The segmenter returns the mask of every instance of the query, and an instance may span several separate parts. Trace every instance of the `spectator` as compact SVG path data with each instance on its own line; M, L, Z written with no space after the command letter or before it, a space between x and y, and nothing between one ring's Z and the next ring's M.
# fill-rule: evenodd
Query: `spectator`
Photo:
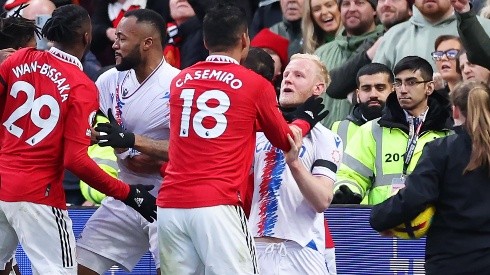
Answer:
M342 156L342 140L319 123L303 139L303 143L295 143L302 152L299 157L299 150L292 150L284 154L271 144L263 133L257 133L253 166L254 176L254 192L249 223L249 227L257 246L257 256L260 274L329 274L326 268L324 259L325 231L323 213L331 202L333 185L336 177L336 171ZM285 70L278 103L284 108L296 108L312 96L316 97L324 92L329 83L328 71L318 57L310 54L294 54ZM296 142L301 142L301 135L294 138ZM334 254L333 248L328 252ZM271 175L270 171L278 171Z
M437 37L444 35L458 35L454 10L451 5L451 1L445 0L436 0L432 1L416 0L412 18L406 22L400 23L387 31L374 57L373 61L385 64L389 67L392 67L402 58L409 55L424 57L429 57L434 44ZM477 18L490 33L490 20L479 17ZM434 60L428 60L434 69L436 69Z
M459 126L454 128L456 134L430 142L425 146L420 160L411 175L407 177L406 187L386 201L373 207L370 219L371 226L376 230L382 232L414 218L429 205L435 205L436 210L427 234L425 257L425 273L429 275L448 274L486 274L490 268L490 218L488 211L490 204L488 197L490 190L490 90L488 86L477 82L462 82L450 95L453 107L453 117Z
M459 68L462 74L463 81L474 81L483 83L490 86L490 70L481 66L472 63L468 61L467 54L464 49L460 53L458 62L457 63L457 67L459 64Z
M269 28L278 23L282 20L282 13L280 4L280 0L261 0L258 5L258 7L253 16L252 21L250 25L249 32L251 38L254 38L256 34L262 30L262 29Z
M102 67L114 64L114 52L112 49L112 45L115 40L115 29L118 23L121 19L126 11L135 9L144 8L152 9L162 15L166 15L168 8L168 1L156 0L106 0L102 1L96 1L95 11L92 16L93 30L93 39L91 49L99 61ZM164 19L169 20L169 18Z
M268 29L263 29L252 39L251 44L252 47L257 47L262 48L268 53L269 53L274 61L274 76L272 80L273 84L276 88L277 96L279 90L281 79L282 81L282 73L284 69L288 63L288 49L289 41L283 37L274 33Z
M463 46L467 50L468 59L471 63L482 66L490 70L490 53L486 50L490 42L489 34L485 31L484 24L479 21L481 21L470 9L469 0L457 0L452 4L456 12L456 16L458 21L458 30Z
M345 62L365 40L374 37L378 37L383 31L383 26L376 26L375 20L376 16L376 0L340 0L341 20L345 30L331 42L320 47L315 52L326 65L329 70L336 68ZM345 119L352 109L351 103L345 99L340 100L334 99L323 93L324 102L326 109L330 111L329 116L321 123L329 129L334 122Z
M462 48L461 42L459 37L451 35L442 35L437 38L434 45L435 51L431 53L432 59L435 61L437 69L437 73L434 74L435 86L436 91L447 97L454 88L462 79L461 72L456 62ZM438 81L439 77L442 81Z
M447 99L434 92L434 85L432 80L433 72L431 65L426 60L419 57L409 56L399 61L396 65L394 71L395 76L394 87L396 93L392 93L388 96L384 113L381 118L369 121L360 127L349 141L346 148L343 161L338 173L338 179L334 186L335 196L341 198L343 203L359 203L369 191L367 202L371 205L377 204L387 199L404 186L404 179L414 168L419 159L424 145L434 139L448 135L451 131L446 123L450 115L446 107L448 105Z
M330 71L332 78L332 83L327 89L327 94L331 97L337 99L346 99L356 88L356 80L355 76L360 68L370 63L382 39L381 37L382 33L379 33L379 38L378 36L367 39L361 44L346 62ZM376 7L377 17L386 30L397 24L408 20L412 14L412 0L393 1L387 0L380 0Z
M296 53L300 53L302 48L302 37L301 20L304 4L304 0L280 0L280 4L282 12L283 18L281 22L277 23L270 28L271 31L284 37L289 40L288 53L288 60L292 55Z
M196 1L178 0L170 0L169 4L171 17L175 21L167 24L168 41L164 49L164 54L168 63L177 68L183 69L205 59L208 55L208 50L204 47L202 29L202 21L205 13L210 7Z
M336 0L305 0L302 18L303 48L303 52L308 53L313 53L320 46L333 40L335 37L340 27L340 10Z

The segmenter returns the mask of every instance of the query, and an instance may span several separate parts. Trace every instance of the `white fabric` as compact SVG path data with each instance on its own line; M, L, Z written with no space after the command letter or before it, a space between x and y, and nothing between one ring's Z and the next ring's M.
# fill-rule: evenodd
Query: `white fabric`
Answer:
M155 264L157 268L159 267L158 246L156 223L150 223L136 211L122 202L111 197L107 197L102 201L101 205L91 217L86 224L82 232L77 241L77 246L84 249L77 251L77 260L80 264L98 272L103 273L108 270L111 266L116 264L130 272L149 249L155 260ZM88 254L96 254L97 256L94 261L94 255Z
M172 80L180 71L163 61L160 67L141 84L137 80L134 70L124 71L118 71L114 68L109 70L100 76L96 83L96 85L99 90L100 110L106 114L109 108L111 108L114 116L116 111L116 91L119 91L120 106L122 125L130 132L150 138L160 140L169 138L169 105L168 101L170 93L170 84ZM163 180L159 172L148 174L140 174L130 171L119 158L118 163L120 170L118 178L129 184L142 184L156 186L151 192L155 197Z
M324 252L325 262L327 269L327 274L332 275L337 275L336 263L335 248L326 248Z
M219 206L185 209L181 208L158 208L157 213L158 232L160 252L161 274L177 274L181 275L192 274L220 275L225 274L257 274L257 266L255 258L255 247L254 242L247 229L245 216L241 207L228 205L219 205Z
M282 151L272 146L263 133L258 133L257 138L254 162L254 191L251 212L249 220L249 227L254 237L261 237L266 236L295 241L303 247L309 246L323 252L325 242L324 213L317 213L306 200L299 189L284 159L284 155ZM307 136L303 138L303 143L299 157L307 169L311 169L313 175L324 176L336 181L336 168L330 169L324 166L312 166L318 160L324 160L337 168L342 157L342 142L340 137L318 123Z
M72 222L68 215L67 211L49 206L27 202L8 202L0 201L0 267L4 268L6 263L12 259L19 241L32 265L32 271L34 275L73 275L77 274L77 266L75 258L75 240L72 228Z
M272 243L256 242L258 265L259 263L259 270L261 275L281 275L285 274L290 275L301 275L310 274L315 275L328 274L323 255L319 252L308 247L302 247L294 241L285 241L280 243Z

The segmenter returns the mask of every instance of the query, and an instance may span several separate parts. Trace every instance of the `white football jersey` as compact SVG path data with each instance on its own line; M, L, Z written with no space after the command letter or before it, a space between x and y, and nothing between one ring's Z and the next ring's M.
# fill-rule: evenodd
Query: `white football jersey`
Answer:
M96 85L99 90L100 109L105 115L110 107L114 116L123 127L130 132L148 137L154 139L161 140L169 138L169 107L170 85L172 80L180 71L162 60L158 68L153 71L142 83L138 82L134 70L122 71L112 68L100 76L96 82ZM120 159L118 159L120 171L118 175L119 179L130 184L140 184L153 185L156 187L151 191L155 196L158 191L162 181L159 172L151 174L141 174L133 172L124 166Z
M250 229L254 237L272 237L295 241L303 247L307 246L320 251L324 251L325 240L324 217L323 213L317 213L301 193L285 161L283 152L272 146L263 133L257 134L254 162L254 189L249 224ZM336 181L336 174L343 152L343 146L340 137L318 123L308 135L304 137L302 147L299 153L299 158L305 166L314 176L324 176Z

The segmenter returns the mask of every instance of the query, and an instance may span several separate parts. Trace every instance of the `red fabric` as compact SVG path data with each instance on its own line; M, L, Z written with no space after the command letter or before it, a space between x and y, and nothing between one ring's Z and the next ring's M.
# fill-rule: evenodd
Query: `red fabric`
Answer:
M200 62L184 70L173 79L170 90L170 124L175 126L170 128L170 137L169 160L163 185L158 194L157 205L161 207L180 208L190 208L223 205L243 205L243 185L246 184L252 162L256 136L255 121L264 126L263 130L266 136L277 148L288 151L290 147L287 135L292 133L277 106L277 100L273 86L266 80L255 73L237 64L220 62L221 57L211 56L207 59L215 59L219 62ZM230 88L232 83L237 84L239 80L243 84L237 89ZM213 113L224 113L221 115L210 115L209 109L214 109ZM187 106L184 111L184 98ZM216 131L220 133L212 137Z
M283 70L289 62L288 51L289 41L285 38L271 31L267 28L263 29L252 39L251 44L252 47L265 48L269 49L273 51L278 55L281 60Z
M68 164L69 168L80 172L77 176L86 180L97 179L96 188L104 192L104 185L113 184L111 190L119 189L113 195L123 198L124 188L101 170L95 163L86 167L80 166L92 160L86 156L90 140L90 130L92 118L98 108L98 94L94 84L75 63L63 60L46 51L39 51L32 48L24 48L16 52L0 66L0 97L4 103L1 121L12 121L7 127L0 127L2 148L0 150L0 201L26 201L53 206L65 210L66 204L62 183L64 164ZM79 155L71 155L82 151L88 160ZM102 177L99 173L104 173L107 178ZM68 149L66 144L73 144ZM38 110L35 106L41 106Z
M4 5L4 9L7 11L9 11L21 5L22 4L29 2L29 0L15 0L11 1L7 1Z
M167 35L170 39L170 42L165 46L164 51L165 60L171 65L176 68L181 68L181 57L180 53L179 44L181 42L182 38L178 36L178 30L177 25L173 22L171 22L167 24Z
M325 232L325 248L334 248L335 246L328 224L326 217L324 220Z
M244 191L245 197L244 195L243 209L247 218L248 219L250 215L252 202L253 198L254 188L254 174L252 173L248 176L247 183L245 186L245 193Z
M121 10L118 15L112 22L113 27L116 28L122 18L123 18L126 11L125 10ZM127 11L136 10L136 9L140 9L140 6L138 5L131 5L128 9Z

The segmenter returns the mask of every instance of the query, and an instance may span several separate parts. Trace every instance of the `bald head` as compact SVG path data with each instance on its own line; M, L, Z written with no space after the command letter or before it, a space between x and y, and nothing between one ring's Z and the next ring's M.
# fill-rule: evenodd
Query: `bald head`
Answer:
M133 19L135 24L135 28L138 32L137 35L141 35L145 37L152 37L155 43L162 47L164 46L165 40L166 28L165 30L166 23L162 16L156 12L152 10L146 9L137 9L125 13L124 18L129 19Z

